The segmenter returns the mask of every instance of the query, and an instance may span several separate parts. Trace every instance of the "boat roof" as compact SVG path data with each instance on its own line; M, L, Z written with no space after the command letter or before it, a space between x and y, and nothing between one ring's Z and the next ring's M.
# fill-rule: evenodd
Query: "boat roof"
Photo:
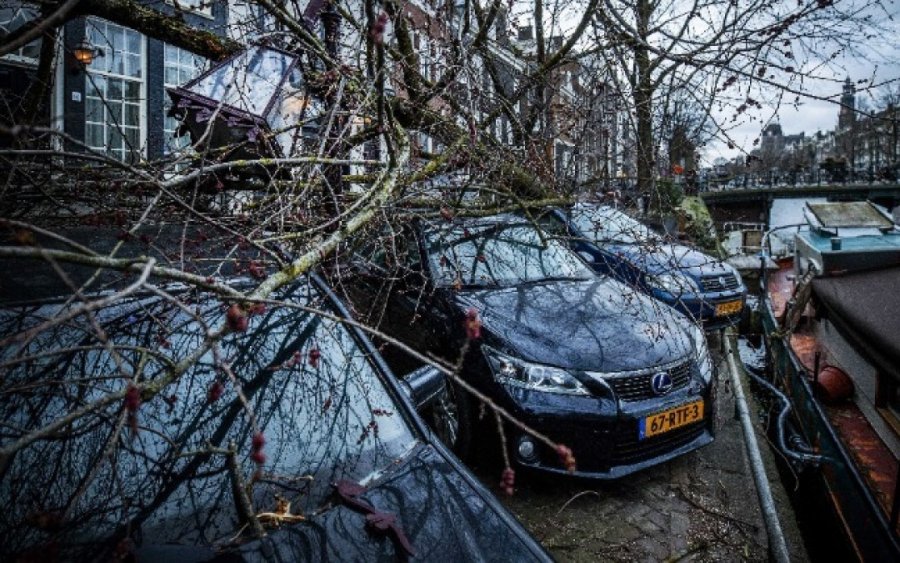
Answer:
M813 290L818 299L830 312L830 317L845 336L868 356L881 372L900 380L900 341L897 337L900 332L900 294L896 291L900 284L900 265L888 268L850 273L841 276L820 277L813 280Z
M807 206L812 214L815 221L819 225L813 225L825 229L848 228L873 228L891 230L894 226L893 221L868 201L860 202L838 202L808 203Z

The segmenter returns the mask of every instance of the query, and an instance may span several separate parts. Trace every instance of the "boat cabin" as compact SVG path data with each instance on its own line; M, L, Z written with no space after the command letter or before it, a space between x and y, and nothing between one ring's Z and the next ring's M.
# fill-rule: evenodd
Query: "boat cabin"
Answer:
M795 232L793 257L781 261L781 268L767 277L765 292L767 307L764 319L776 382L789 394L797 418L809 443L825 461L820 471L858 556L900 556L900 540L897 533L900 516L900 301L900 230L889 215L869 202L807 202L804 212L808 226Z

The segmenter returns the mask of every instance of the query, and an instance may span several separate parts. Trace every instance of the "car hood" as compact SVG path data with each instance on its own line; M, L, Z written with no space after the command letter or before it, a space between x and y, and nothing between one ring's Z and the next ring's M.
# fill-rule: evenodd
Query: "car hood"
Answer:
M415 552L414 560L427 561L550 561L549 557L512 517L499 511L485 500L486 492L478 490L431 445L422 445L406 461L356 498L388 518L393 517ZM205 559L197 548L164 546L149 546L139 550L137 561L167 560L185 563L210 560L235 561L403 561L407 558L393 535L376 532L364 512L354 508L335 494L333 507L301 523L283 526L269 534L264 540L256 540L217 555L209 551Z
M693 276L707 276L731 273L730 267L710 256L688 246L658 242L644 245L631 245L607 243L601 246L605 251L627 260L643 271L652 274L670 273L674 271L680 271Z
M683 358L692 351L692 344L686 330L686 319L671 308L609 278L598 278L587 281L573 281L526 284L511 288L465 291L456 294L457 305L463 309L476 308L481 316L485 342L528 361L575 370L608 372L640 369Z

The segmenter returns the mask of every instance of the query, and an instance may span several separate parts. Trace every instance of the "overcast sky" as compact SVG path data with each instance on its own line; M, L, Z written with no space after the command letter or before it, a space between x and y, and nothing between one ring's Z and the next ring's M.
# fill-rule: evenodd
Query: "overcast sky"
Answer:
M877 20L884 30L871 40L859 39L857 54L840 56L832 62L827 70L820 71L819 75L829 80L809 81L803 88L821 97L830 97L829 101L801 97L800 105L796 108L792 103L783 103L776 109L775 104L765 104L762 110L756 109L728 132L735 145L731 150L724 139L718 139L708 145L703 153L704 165L709 166L718 157L730 158L745 154L754 148L753 141L758 138L764 125L772 120L780 122L784 135L804 133L808 136L818 131L830 131L836 127L840 107L837 103L841 94L843 80L848 77L853 81L866 80L867 84L856 85L860 89L856 97L858 108L861 103L870 108L878 106L878 96L889 86L867 89L868 81L874 80L876 85L892 81L891 85L896 91L900 88L900 17L894 19L891 14L900 14L900 4L892 0L885 0ZM724 123L728 124L731 114L716 116ZM789 102L795 98L791 94Z

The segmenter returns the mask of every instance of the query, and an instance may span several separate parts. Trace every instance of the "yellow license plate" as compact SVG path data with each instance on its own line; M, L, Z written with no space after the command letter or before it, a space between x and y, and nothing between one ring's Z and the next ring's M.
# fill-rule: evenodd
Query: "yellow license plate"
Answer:
M704 413L704 400L700 400L661 412L650 415L640 420L639 427L639 439L643 439L662 434L703 419Z
M743 302L739 298L739 300L725 302L717 304L715 308L715 316L724 316L740 312L743 306Z

